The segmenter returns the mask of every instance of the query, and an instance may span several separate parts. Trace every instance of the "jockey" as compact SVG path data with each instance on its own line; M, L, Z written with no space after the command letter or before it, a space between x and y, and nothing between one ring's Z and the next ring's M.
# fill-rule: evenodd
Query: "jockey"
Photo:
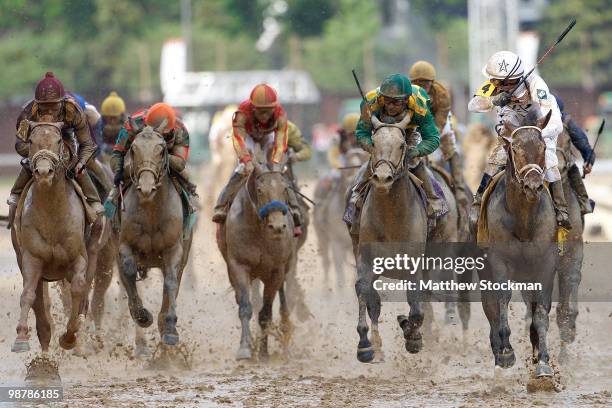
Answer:
M176 175L183 186L191 195L195 195L195 186L190 182L185 168L189 153L189 134L183 122L176 117L175 110L169 105L165 103L156 103L147 109L133 114L126 120L117 137L112 153L110 165L114 175L114 184L117 186L124 181L124 157L138 133L146 126L159 127L165 121L165 126L161 133L165 140L168 148L169 158L169 168Z
M561 98L555 94L554 96L557 102L560 111L564 129L570 137L571 142L579 151L584 161L583 168L584 175L590 173L595 160L595 153L591 147L587 136L583 130L575 123L570 114L564 111L564 104ZM594 209L594 202L589 197L578 168L575 163L571 163L571 165L568 169L568 179L577 196L580 206L582 215L592 213Z
M270 85L261 83L255 86L252 91L249 98L240 104L233 118L233 143L239 162L228 183L219 196L214 211L213 222L221 224L225 221L229 207L241 187L243 182L254 169L252 153L255 149L257 143L262 146L272 143L272 150L270 159L273 169L279 169L284 153L288 149L289 131L289 124L285 110L279 103L277 93ZM302 221L300 211L296 211L299 207L294 192L289 188L288 195L295 227L294 235L301 235L301 227ZM301 157L300 152L296 152L294 158L288 160L297 160Z
M25 105L17 121L17 137L15 148L18 154L25 158L22 162L22 168L11 190L11 194L7 202L10 208L10 213L12 218L21 193L32 176L31 170L27 159L29 155L29 121L63 122L62 137L70 142L74 154L78 156L78 161L73 171L76 179L88 201L98 215L104 212L98 193L86 169L92 172L100 181L104 183L105 177L103 171L94 158L97 148L90 131L86 114L82 110L77 101L65 93L62 83L56 78L52 72L47 72L44 78L38 82L35 92L35 98Z
M564 130L560 112L554 97L550 93L547 85L542 78L535 74L531 74L510 97L509 92L520 82L524 72L523 63L517 55L509 51L501 51L494 54L483 68L483 73L488 79L469 103L468 108L471 112L488 112L497 107L497 123L495 128L499 136L495 145L489 157L485 172L475 195L472 207L470 211L470 219L472 223L477 223L483 194L493 176L499 172L506 164L507 157L502 136L510 138L504 123L509 122L516 126L520 125L524 117L534 110L540 118L552 111L552 115L547 125L541 132L546 144L544 179L549 182L558 225L567 229L571 228L568 212L559 170L556 152L558 135Z
M102 147L102 153L110 156L112 152L115 141L116 141L123 124L127 118L126 113L126 106L124 100L113 90L103 101L101 105L101 114L102 116L101 125L98 130L98 140L101 141Z
M369 92L361 105L361 116L357 125L356 134L357 143L365 150L371 153L372 149L372 137L373 127L370 115L376 115L379 120L384 123L399 123L406 115L410 115L411 119L406 129L407 147L405 158L409 168L423 182L422 186L427 196L427 215L434 220L438 214L442 213L445 206L442 198L438 197L434 191L432 183L423 163L419 158L429 155L439 147L440 137L430 110L430 101L426 92L420 87L411 83L409 79L403 74L393 74L384 79L380 87ZM364 198L359 192L362 186L369 178L370 167L366 164L358 171L344 218L347 223L351 225L351 231L356 233L359 218L356 213L361 206ZM421 134L415 130L418 125Z
M465 184L462 172L462 167L461 158L457 150L455 131L452 126L451 99L448 91L440 82L436 81L436 72L434 66L428 62L424 61L418 61L410 68L409 77L412 83L418 85L426 91L431 101L431 110L437 128L440 134L440 148L443 160L448 161L456 198L460 208L464 208L467 215L467 209L469 201L465 188Z

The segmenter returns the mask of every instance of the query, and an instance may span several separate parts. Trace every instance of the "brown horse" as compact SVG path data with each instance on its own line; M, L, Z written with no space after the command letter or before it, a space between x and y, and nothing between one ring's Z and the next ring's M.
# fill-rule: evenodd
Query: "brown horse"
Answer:
M158 315L158 329L163 343L172 346L178 344L179 336L176 327L177 320L176 301L183 272L188 259L192 238L191 229L187 236L183 236L183 210L180 196L169 174L169 154L165 140L157 130L146 126L136 137L129 150L129 173L133 180L124 197L125 210L121 215L121 226L119 250L120 276L128 295L128 302L131 316L140 327L149 327L153 321L152 315L143 305L136 286L137 276L145 276L149 268L162 268L164 278L162 307Z
M427 215L416 186L407 175L408 169L405 158L407 146L405 138L405 128L410 118L407 114L406 118L397 124L384 124L374 117L372 119L375 129L373 139L373 150L370 160L366 165L370 167L371 177L371 188L365 199L360 215L361 219L358 239L352 235L354 252L357 266L357 279L355 285L359 308L359 315L357 329L360 338L357 351L357 359L362 362L371 362L377 353L382 359L382 343L378 329L378 323L381 307L380 295L373 285L381 276L374 273L371 265L373 257L394 257L398 249L413 257L420 257L426 249L428 222ZM400 315L397 319L404 333L406 350L412 353L420 352L423 344L420 331L424 318L421 302L412 291L408 291L407 296L410 307L409 316ZM366 319L366 310L370 318L372 326L372 344L367 335L369 329ZM423 276L420 269L412 277L416 282ZM402 279L411 277L405 275L399 276L395 273L387 276ZM400 243L403 248L398 248L392 243Z
M270 171L261 165L257 165L237 195L229 211L228 216L217 236L217 243L227 265L229 279L234 289L242 328L240 343L236 359L250 359L252 355L252 343L249 322L252 316L252 307L250 297L251 282L255 279L261 280L264 286L263 295L263 305L259 313L259 323L262 332L259 345L260 358L268 357L268 344L267 339L272 317L272 305L277 292L279 293L281 308L281 327L284 342L288 342L291 326L284 285L286 276L294 270L298 241L293 235L294 225L287 203L287 194L288 182L282 172Z
M480 279L498 283L511 281L541 283L541 290L522 290L522 296L532 313L530 332L536 377L553 376L553 371L549 364L549 357L546 338L548 330L554 277L558 259L558 253L556 241L557 229L552 199L544 190L543 178L545 162L545 143L541 133L550 118L550 113L545 117L536 121L534 126L516 127L506 124L513 140L508 140L508 156L505 175L494 188L486 207L486 221L488 225L489 247L487 251L489 267L480 271ZM490 340L496 366L511 367L515 361L515 354L509 340L511 332L508 321L508 304L512 295L512 290L481 290L481 299L484 311L490 323Z
M29 160L33 174L31 188L22 195L16 221L11 232L13 244L23 279L24 286L20 301L21 312L17 329L17 337L11 351L20 352L29 351L27 318L31 307L35 311L37 333L43 352L47 352L50 343L51 329L45 305L43 282L66 279L70 283L71 301L70 315L65 332L59 339L60 347L71 350L76 344L76 335L88 309L88 294L96 267L97 258L105 233L105 218L98 219L89 229L83 204L72 183L67 180L65 171L72 159L61 135L62 123L31 122Z

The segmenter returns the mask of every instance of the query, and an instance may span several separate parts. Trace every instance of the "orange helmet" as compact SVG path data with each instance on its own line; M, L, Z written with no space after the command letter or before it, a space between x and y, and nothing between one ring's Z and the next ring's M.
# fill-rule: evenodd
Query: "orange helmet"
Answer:
M159 127L165 119L167 122L165 128L162 133L167 133L174 129L176 124L176 117L175 110L169 105L165 103L156 103L149 108L146 113L145 119L145 123L150 126L155 127Z
M250 97L250 101L252 105L256 108L275 108L278 104L278 98L277 93L274 88L267 84L263 83L255 86L251 92Z

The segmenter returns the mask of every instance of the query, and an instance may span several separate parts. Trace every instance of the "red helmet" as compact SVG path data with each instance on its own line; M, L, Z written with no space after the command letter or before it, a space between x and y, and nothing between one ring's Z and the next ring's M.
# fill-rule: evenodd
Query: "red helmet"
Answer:
M44 78L38 82L35 92L35 102L57 102L61 101L64 97L64 88L62 83L56 78L52 72L47 72Z
M275 108L278 104L278 98L277 93L274 88L267 84L263 83L255 86L251 92L250 97L250 101L252 105L256 108Z
M156 103L149 108L146 113L145 120L146 124L155 128L160 126L165 119L167 122L165 128L161 133L167 133L174 129L176 124L176 119L175 110L169 105L165 103Z

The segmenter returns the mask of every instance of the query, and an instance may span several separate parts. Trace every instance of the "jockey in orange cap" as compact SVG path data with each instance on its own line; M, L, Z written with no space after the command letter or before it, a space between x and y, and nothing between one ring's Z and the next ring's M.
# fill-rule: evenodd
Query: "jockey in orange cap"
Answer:
M223 223L226 218L228 209L243 183L254 168L252 152L256 150L256 145L265 146L271 142L272 148L270 159L273 168L278 167L287 149L288 139L288 125L287 114L279 102L277 92L269 84L258 84L252 90L249 98L240 104L233 118L233 144L239 160L239 164L217 200L212 221L218 223ZM289 203L294 220L296 237L301 235L302 218L297 199L293 190L288 189Z
M183 122L177 117L174 109L166 103L156 103L149 108L131 115L126 121L118 135L112 153L110 164L114 174L114 184L119 185L124 179L124 157L138 133L147 125L157 128L166 122L162 135L167 143L169 154L169 166L171 171L180 175L179 181L183 181L183 186L190 194L195 195L195 186L190 183L185 168L189 153L189 134Z

